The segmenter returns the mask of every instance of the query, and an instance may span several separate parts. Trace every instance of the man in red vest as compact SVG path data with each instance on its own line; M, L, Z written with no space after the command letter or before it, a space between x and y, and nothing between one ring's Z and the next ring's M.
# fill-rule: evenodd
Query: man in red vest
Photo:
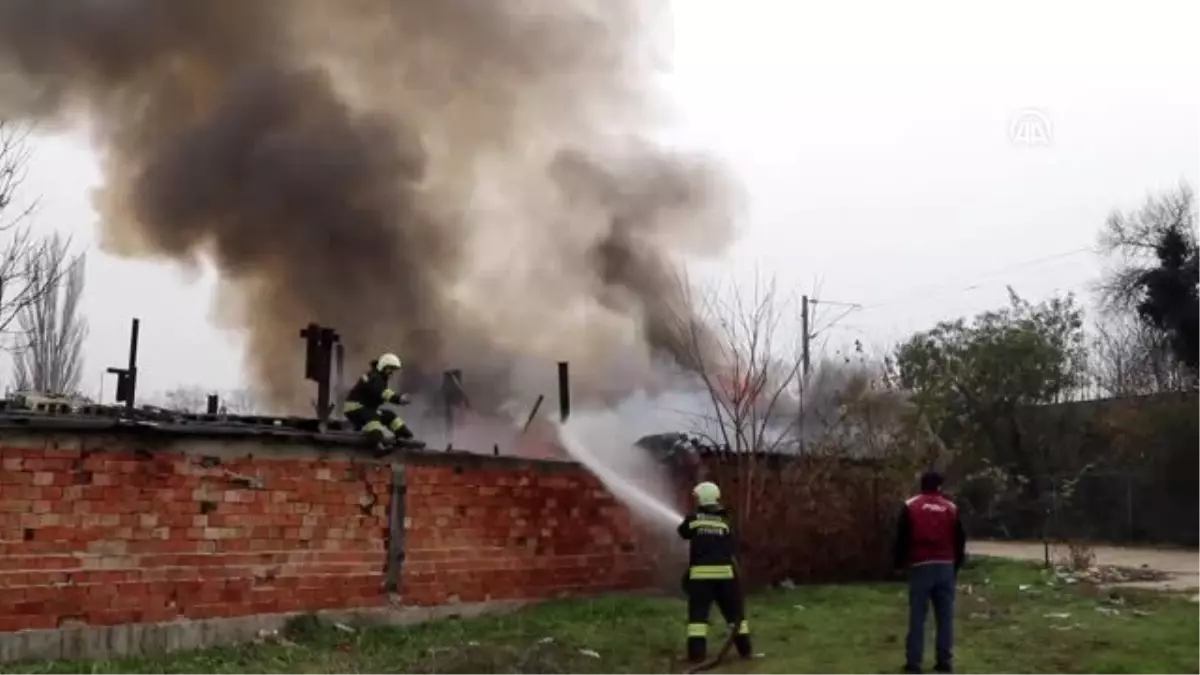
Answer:
M923 659L925 623L928 605L932 602L936 624L936 673L952 673L953 621L957 574L965 559L965 533L959 519L956 505L942 494L943 477L935 471L927 471L920 478L920 494L907 500L900 514L894 552L896 568L907 569L909 590L909 619L907 639L905 673L921 673Z

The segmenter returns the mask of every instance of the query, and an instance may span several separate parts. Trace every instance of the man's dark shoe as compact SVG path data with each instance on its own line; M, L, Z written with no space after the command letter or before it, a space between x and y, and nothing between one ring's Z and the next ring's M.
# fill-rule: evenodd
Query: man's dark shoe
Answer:
M934 666L934 673L939 673L948 674L953 673L953 668L951 664L941 663Z
M922 669L918 666L910 665L911 664L903 666L905 667L902 670L903 673L914 674L918 674L922 673Z

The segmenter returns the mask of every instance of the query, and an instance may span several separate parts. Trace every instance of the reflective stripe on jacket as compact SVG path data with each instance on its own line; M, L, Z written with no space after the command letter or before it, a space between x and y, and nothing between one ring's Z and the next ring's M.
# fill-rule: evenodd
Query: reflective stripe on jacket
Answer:
M726 510L718 505L699 507L695 513L689 515L682 521L677 529L679 536L689 541L689 578L695 580L712 580L731 579L735 577L734 560L736 553L736 542Z
M398 402L398 396L388 385L388 378L375 368L361 376L347 394L343 407L343 413L350 413L364 409L375 409L384 404Z

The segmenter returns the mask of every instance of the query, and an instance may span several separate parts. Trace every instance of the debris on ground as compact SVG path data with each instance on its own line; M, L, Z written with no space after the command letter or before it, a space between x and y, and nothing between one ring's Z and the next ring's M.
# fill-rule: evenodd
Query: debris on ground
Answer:
M1170 574L1146 567L1138 568L1126 568L1110 566L1093 566L1083 569L1072 569L1065 567L1055 567L1053 571L1054 577L1065 584L1085 583L1098 585L1109 584L1154 581L1159 581L1170 578Z
M779 585L780 588L786 590L793 590L796 588L796 584L790 578L782 581Z
M597 659L600 659L600 654L594 650L588 649L580 649L579 652L582 655Z
M800 604L796 604L795 606L794 604L794 609L799 610L805 610L806 608L804 605Z
M354 628L344 623L338 622L334 622L333 625L336 629L343 632L352 634L356 632Z
M1048 613L1043 615L1044 618L1057 619L1066 619L1070 617L1070 613Z
M1111 616L1115 616L1120 615L1120 610L1115 609L1110 607L1099 606L1095 608L1097 612L1107 615Z
M269 644L279 645L287 647L295 647L296 643L281 635L278 630L264 629L260 629L252 641L253 643L258 645Z

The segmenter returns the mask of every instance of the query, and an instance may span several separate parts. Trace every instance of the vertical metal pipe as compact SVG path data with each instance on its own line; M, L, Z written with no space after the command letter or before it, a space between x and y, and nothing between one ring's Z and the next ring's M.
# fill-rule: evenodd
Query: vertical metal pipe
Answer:
M453 447L454 415L454 398L456 391L455 371L451 370L444 371L442 390L444 412L445 430L447 445L447 451Z
M128 385L127 389L126 408L131 411L135 406L137 373L137 362L140 331L140 320L137 318L132 318L129 355L129 359L127 369L127 378Z
M560 421L566 422L570 414L569 366L567 362L561 360L558 364L558 383L560 410Z
M392 485L388 523L387 556L385 563L385 577L384 590L390 593L399 592L402 576L401 571L406 555L405 536L406 498L407 488L404 464L392 463Z
M136 368L138 352L138 348L140 328L140 320L133 317L131 327L130 347L129 351L128 366L131 370Z
M345 390L344 361L344 347L342 343L338 342L335 347L334 402L335 410L334 408L335 415L340 413L344 402Z

